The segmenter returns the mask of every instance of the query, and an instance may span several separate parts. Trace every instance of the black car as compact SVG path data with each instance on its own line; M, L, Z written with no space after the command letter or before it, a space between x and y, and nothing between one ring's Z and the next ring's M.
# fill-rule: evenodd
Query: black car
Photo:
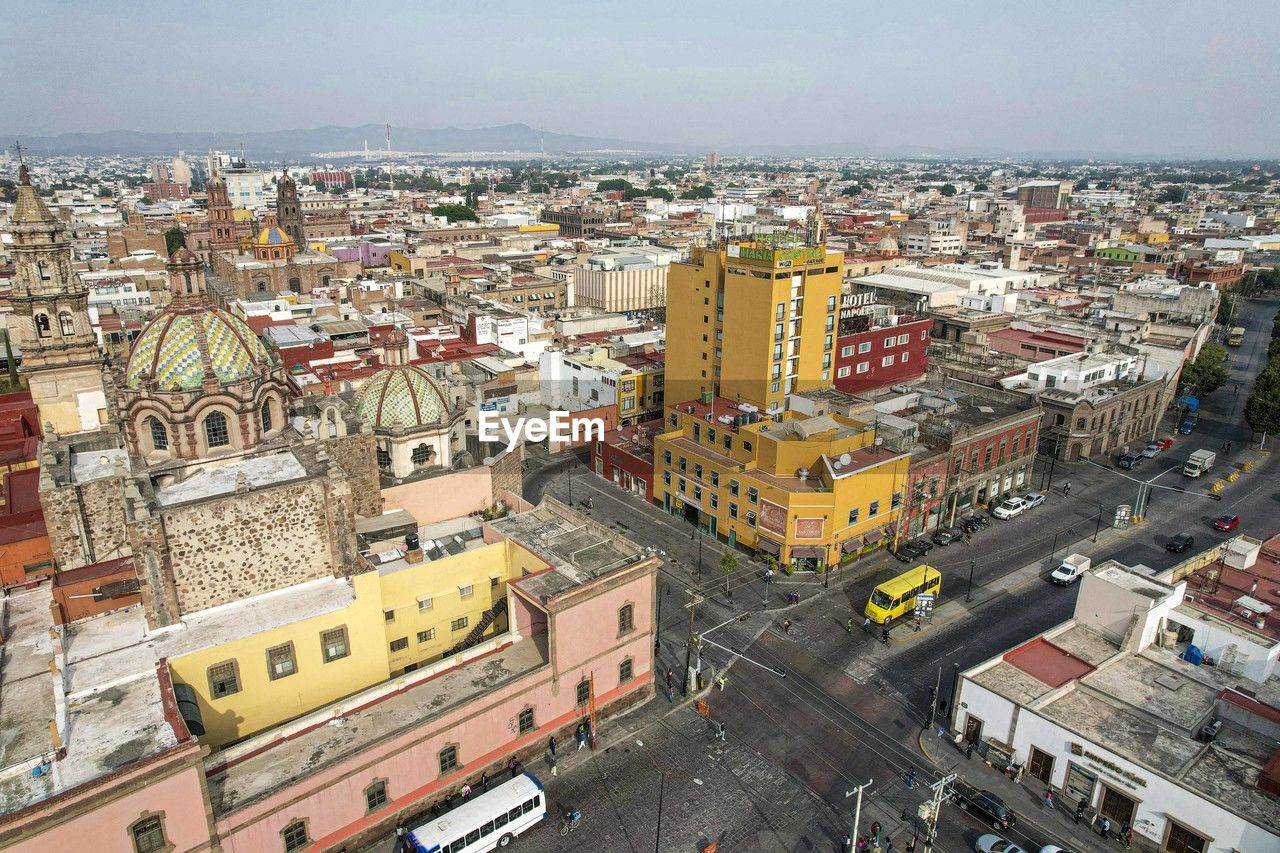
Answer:
M1010 830L1016 825L1016 816L1003 800L989 791L972 789L967 786L955 786L955 803L963 810L969 811L987 822L996 830Z
M906 563L912 562L924 556L933 548L932 544L924 540L915 540L902 545L894 552L894 556L900 561Z
M1185 551L1194 546L1194 537L1185 533L1180 533L1170 539L1166 546L1166 550L1176 553L1180 553Z
M938 531L932 538L934 543L940 546L947 546L953 542L963 538L965 531L957 527L955 528L949 528Z

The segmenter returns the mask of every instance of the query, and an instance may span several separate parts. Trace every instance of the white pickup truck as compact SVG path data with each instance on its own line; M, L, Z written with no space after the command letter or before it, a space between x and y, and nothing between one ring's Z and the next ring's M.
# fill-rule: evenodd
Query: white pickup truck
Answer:
M1051 573L1050 580L1056 584L1066 586L1071 584L1078 580L1080 576L1090 568L1091 562L1090 558L1077 554L1073 554L1066 557L1058 568Z

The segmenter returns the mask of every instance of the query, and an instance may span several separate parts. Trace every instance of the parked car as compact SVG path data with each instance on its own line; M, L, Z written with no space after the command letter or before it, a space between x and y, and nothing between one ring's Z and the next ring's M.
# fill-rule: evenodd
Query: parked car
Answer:
M963 538L965 530L959 527L953 527L940 530L933 535L933 542L938 545L945 547L953 542Z
M1180 533L1171 538L1166 545L1166 550L1176 553L1181 553L1194 546L1194 537L1186 533Z
M954 786L956 804L962 809L970 812L990 823L997 830L1008 830L1016 826L1016 816L1002 799L989 791L974 789L966 785L962 786Z
M1123 454L1117 461L1117 467L1126 470L1131 470L1141 463L1144 457L1137 454Z
M1171 448L1174 444L1173 439L1165 437L1158 439L1153 443L1163 451L1165 451Z
M1045 495L1041 493L1031 492L1023 496L1023 500L1027 503L1026 509L1034 508L1045 502Z
M1150 444L1142 451L1141 455L1146 458L1155 458L1163 449L1153 442L1152 444Z
M1228 532L1237 528L1240 522L1240 517L1237 515L1224 515L1217 518L1213 523L1213 527L1219 531Z
M903 544L894 552L894 556L900 561L905 562L912 562L926 555L934 546L927 541L922 539L918 539Z
M992 834L986 834L979 837L975 844L975 853L1027 853L1025 849L999 836Z
M992 516L1002 519L1009 519L1021 514L1028 508L1026 500L1016 497L1012 497L1006 499L994 508L991 512Z

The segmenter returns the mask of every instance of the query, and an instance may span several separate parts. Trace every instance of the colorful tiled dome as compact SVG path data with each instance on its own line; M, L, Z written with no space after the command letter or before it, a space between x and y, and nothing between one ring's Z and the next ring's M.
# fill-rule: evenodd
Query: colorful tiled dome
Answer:
M355 402L356 409L374 428L388 428L398 426L409 428L445 421L448 410L446 400L433 379L422 369L412 366L392 366L379 371L362 385Z
M195 311L162 313L151 321L136 340L127 365L126 382L130 388L141 388L152 376L161 390L190 390L201 387L207 368L223 383L234 382L251 374L258 365L268 360L267 350L250 328L240 319L218 308Z
M262 247L292 245L294 243L289 236L276 225L273 224L260 230L254 244L257 247Z

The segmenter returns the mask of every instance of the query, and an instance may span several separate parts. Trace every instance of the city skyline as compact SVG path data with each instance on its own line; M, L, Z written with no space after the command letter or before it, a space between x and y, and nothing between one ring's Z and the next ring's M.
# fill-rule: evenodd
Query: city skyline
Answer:
M344 25L349 9L328 4L282 5L279 25L263 26L259 16L231 8L215 19L192 20L188 10L147 3L126 19L104 8L44 4L24 18L25 37L0 56L0 74L19 82L0 97L9 135L39 136L108 130L250 133L315 127L389 123L402 128L485 128L519 122L551 132L690 148L763 153L818 152L851 156L919 150L960 156L1017 155L1182 158L1259 158L1276 156L1280 119L1260 109L1276 80L1264 52L1280 22L1280 10L1258 6L1242 31L1220 35L1215 10L1186 6L1158 18L1143 9L1084 4L1069 21L1029 8L979 20L962 9L929 3L910 21L871 8L832 22L813 4L792 5L784 18L760 2L710 9L657 5L638 9L562 4L554 17L515 7L484 14L455 8L404 11L375 5L357 25ZM143 45L124 62L100 62L103 45ZM58 44L57 62L48 61L47 45Z

